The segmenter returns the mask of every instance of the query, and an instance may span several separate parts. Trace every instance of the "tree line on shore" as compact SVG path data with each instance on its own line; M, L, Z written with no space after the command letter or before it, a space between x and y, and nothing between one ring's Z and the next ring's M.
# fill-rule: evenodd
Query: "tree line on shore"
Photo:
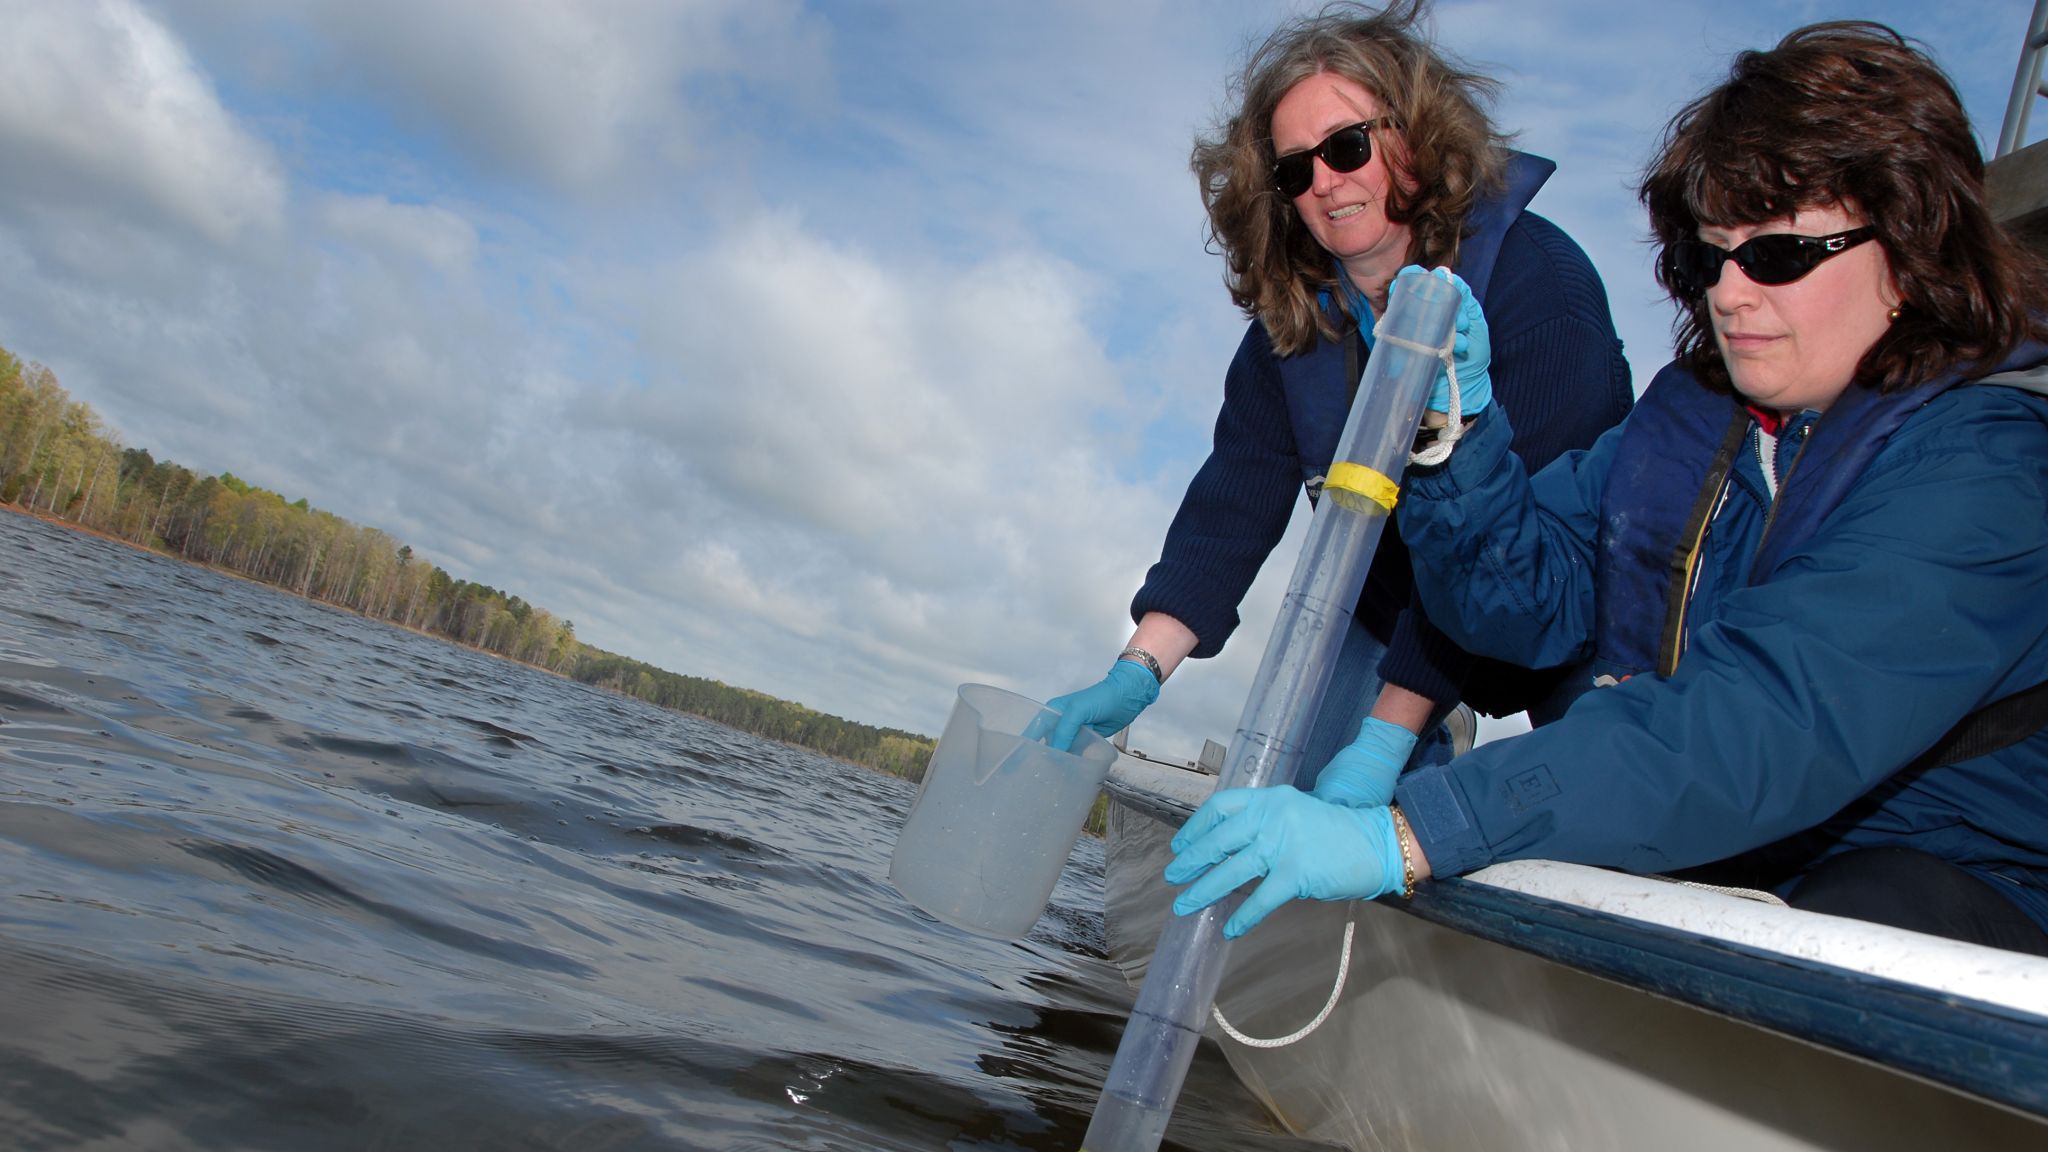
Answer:
M754 691L665 670L579 642L572 623L509 593L452 576L388 535L248 483L231 474L201 475L143 449L123 446L88 405L71 399L50 369L0 349L0 501L308 597L438 636L737 729L905 777L920 778L934 742L914 733L860 724Z

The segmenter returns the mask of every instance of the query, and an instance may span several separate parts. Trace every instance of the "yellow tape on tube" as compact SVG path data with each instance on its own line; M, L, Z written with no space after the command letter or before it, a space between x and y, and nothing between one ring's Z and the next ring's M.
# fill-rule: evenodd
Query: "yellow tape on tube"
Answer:
M1325 480L1324 489L1325 494L1336 492L1354 494L1390 512L1394 509L1399 496L1399 485L1382 473L1362 465L1346 461L1340 461L1333 464ZM1340 504L1345 500L1339 496Z

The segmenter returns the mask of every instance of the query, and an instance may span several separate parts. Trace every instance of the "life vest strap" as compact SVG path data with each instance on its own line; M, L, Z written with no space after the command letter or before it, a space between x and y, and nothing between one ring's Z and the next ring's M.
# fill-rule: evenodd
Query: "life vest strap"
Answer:
M1657 665L1658 675L1667 677L1673 674L1684 649L1685 619L1703 541L1734 463L1747 441L1751 418L1746 410L1736 405L1668 564L1669 587Z
M1969 714L1903 771L1909 772L1950 765L1996 752L2020 742L2048 725L2048 681L2005 697Z

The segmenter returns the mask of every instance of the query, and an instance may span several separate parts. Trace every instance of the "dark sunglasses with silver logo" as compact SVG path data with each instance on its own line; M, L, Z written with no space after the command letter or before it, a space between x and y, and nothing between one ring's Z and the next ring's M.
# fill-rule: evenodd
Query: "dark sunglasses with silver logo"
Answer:
M1718 283L1725 263L1732 259L1750 280L1760 285L1779 286L1799 280L1825 261L1878 236L1876 227L1868 226L1824 236L1810 236L1781 233L1754 236L1731 250L1697 240L1678 241L1667 248L1663 257L1667 283L1682 297L1697 298Z

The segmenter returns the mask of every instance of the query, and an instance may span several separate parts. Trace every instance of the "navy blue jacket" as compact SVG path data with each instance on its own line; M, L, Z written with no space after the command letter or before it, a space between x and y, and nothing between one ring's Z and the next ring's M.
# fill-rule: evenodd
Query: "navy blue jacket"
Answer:
M1583 695L1563 718L1528 735L1484 745L1446 766L1409 773L1396 793L1435 872L1450 875L1509 858L1549 858L1656 873L1722 860L1803 833L1804 867L1851 848L1900 844L1952 861L1991 883L2048 926L2048 731L1986 756L1908 773L1901 771L1968 713L2048 678L2048 398L2015 389L1939 379L1887 398L1855 387L1820 417L1773 501L1749 429L1685 580L1684 616L1669 615L1663 546L1638 547L1642 525L1696 499L1668 477L1713 454L1737 408L1727 396L1703 403L1689 373L1667 367L1625 425L1531 477L1509 453L1506 415L1489 409L1442 468L1412 470L1399 513L1431 616L1477 651L1543 664L1581 659L1598 647L1611 673L1639 673ZM1675 669L1662 676L1654 665L1665 626L1677 626ZM2040 365L2048 350L2034 347L2005 367Z
M1198 636L1194 657L1214 656L1237 627L1239 603L1284 530L1305 481L1326 471L1348 413L1350 391L1343 342L1319 337L1315 346L1298 356L1277 357L1262 322L1252 321L1228 373L1210 455L1195 476L1168 531L1162 553L1131 605L1134 622L1153 610L1173 615ZM1627 413L1632 399L1629 370L1610 317L1603 285L1584 254L1566 233L1524 208L1555 168L1548 160L1517 154L1511 159L1507 192L1474 207L1457 269L1485 307L1492 336L1494 395L1517 414L1514 450L1539 467L1570 448L1583 448ZM1547 692L1551 681L1515 668L1475 660L1433 628L1412 604L1413 573L1397 531L1386 532L1356 609L1359 622L1389 646L1381 677L1441 703L1462 698L1493 715L1518 711Z

